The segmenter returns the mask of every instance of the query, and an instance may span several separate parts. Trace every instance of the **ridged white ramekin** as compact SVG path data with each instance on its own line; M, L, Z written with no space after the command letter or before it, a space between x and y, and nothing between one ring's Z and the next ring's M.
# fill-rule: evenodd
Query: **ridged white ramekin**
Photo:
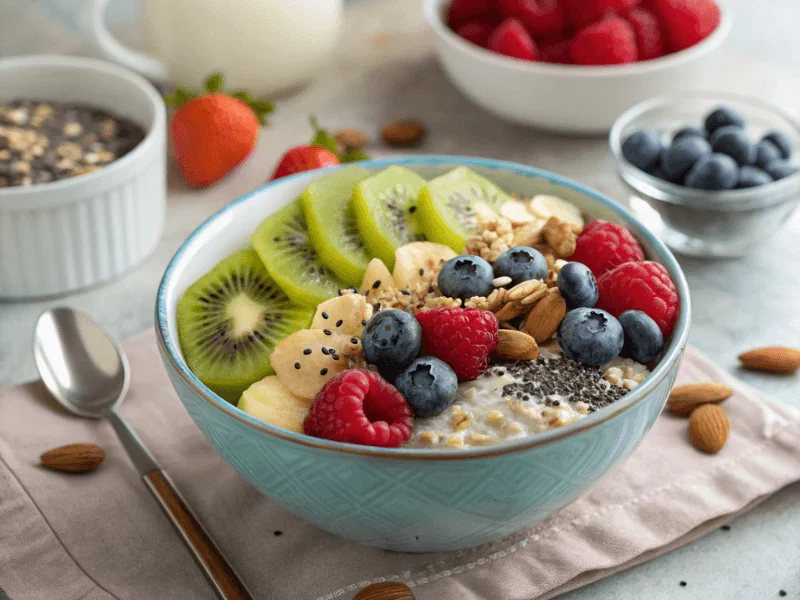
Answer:
M0 99L31 99L79 103L103 109L141 125L147 133L143 141L125 156L92 173L50 183L21 187L0 188L0 299L18 299L51 296L92 286L113 278L140 263L155 249L163 229L166 194L166 120L164 104L156 89L142 77L109 63L93 59L70 57L33 56L0 60Z

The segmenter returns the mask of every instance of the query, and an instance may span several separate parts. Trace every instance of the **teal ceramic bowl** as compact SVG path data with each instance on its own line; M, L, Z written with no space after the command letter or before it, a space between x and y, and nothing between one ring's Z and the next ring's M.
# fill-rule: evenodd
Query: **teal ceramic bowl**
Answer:
M360 164L373 171L398 163L430 179L462 164L484 175L507 191L530 197L537 193L549 193L569 199L590 215L626 225L640 241L649 257L665 265L676 284L681 298L681 313L663 359L645 382L616 403L567 426L524 439L488 447L456 451L413 449L383 449L332 442L282 430L253 418L217 396L190 371L180 352L176 321L176 305L183 291L225 256L245 246L257 223L299 196L306 186L335 168L299 174L271 183L228 205L198 228L179 249L166 270L158 292L156 324L160 352L172 383L190 415L223 458L259 490L292 513L326 531L371 546L395 551L420 552L462 549L499 539L549 516L587 492L634 451L661 412L673 383L688 336L690 303L686 280L671 252L622 207L598 193L556 175L522 165L482 159L432 156L370 161Z

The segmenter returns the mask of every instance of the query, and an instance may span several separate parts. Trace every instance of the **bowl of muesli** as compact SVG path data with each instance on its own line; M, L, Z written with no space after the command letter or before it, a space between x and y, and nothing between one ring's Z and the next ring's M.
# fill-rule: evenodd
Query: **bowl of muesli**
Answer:
M550 515L581 496L635 450L665 405L688 337L690 306L688 287L677 261L658 239L616 202L571 180L524 165L467 157L424 156L371 161L298 174L273 182L230 204L199 227L176 252L164 275L157 297L157 337L165 368L184 406L220 454L262 492L292 513L331 533L378 548L417 553L465 548L499 539Z

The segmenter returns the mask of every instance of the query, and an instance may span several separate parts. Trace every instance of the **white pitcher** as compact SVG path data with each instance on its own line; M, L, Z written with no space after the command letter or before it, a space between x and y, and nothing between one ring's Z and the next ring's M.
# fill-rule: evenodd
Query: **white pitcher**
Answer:
M108 0L88 0L88 30L96 46L106 57L157 81L168 81L179 86L198 89L208 75L218 72L224 74L226 89L243 89L255 95L269 96L306 82L330 57L339 36L343 0L142 0L143 37L146 54L124 46L109 33L104 21Z

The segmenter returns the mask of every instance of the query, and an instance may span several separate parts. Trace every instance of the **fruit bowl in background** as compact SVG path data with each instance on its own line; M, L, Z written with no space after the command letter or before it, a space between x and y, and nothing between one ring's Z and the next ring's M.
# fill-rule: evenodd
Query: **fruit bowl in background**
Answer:
M666 402L688 337L690 305L687 283L675 258L657 238L618 204L583 186L553 174L521 165L491 160L456 157L417 157L360 162L365 169L375 172L397 163L429 179L463 165L490 179L506 191L529 197L539 193L559 195L592 216L626 225L640 241L648 257L664 265L677 286L681 307L678 321L661 361L644 383L617 402L563 428L498 445L453 452L438 450L377 448L334 442L284 430L252 417L215 394L192 373L184 359L178 339L177 304L184 291L223 258L247 245L256 224L296 199L308 185L342 167L335 167L293 175L269 184L228 205L200 226L176 252L159 286L156 310L158 344L167 372L185 408L220 454L258 489L292 513L329 532L372 546L396 551L423 552L466 548L498 539L549 516L581 496L631 454L653 424Z
M697 256L738 257L752 251L755 245L770 238L785 224L800 203L800 173L759 187L716 192L693 189L654 177L632 165L622 155L622 143L633 131L646 130L663 134L666 138L683 127L701 125L705 116L721 105L729 107L746 118L748 136L755 141L773 129L783 132L795 148L800 148L800 125L795 119L772 104L739 95L716 92L697 92L689 94L674 94L652 99L635 106L622 115L613 126L610 136L610 144L619 176L631 193L630 204L636 214L672 248L682 253Z
M619 115L634 104L655 96L703 87L714 67L717 52L731 31L730 11L720 2L721 22L710 36L688 49L656 59L623 65L595 66L562 65L520 60L499 55L462 39L446 24L446 15L450 0L424 0L423 7L425 17L434 33L437 52L446 73L455 86L472 101L496 116L522 125L571 134L606 134Z

